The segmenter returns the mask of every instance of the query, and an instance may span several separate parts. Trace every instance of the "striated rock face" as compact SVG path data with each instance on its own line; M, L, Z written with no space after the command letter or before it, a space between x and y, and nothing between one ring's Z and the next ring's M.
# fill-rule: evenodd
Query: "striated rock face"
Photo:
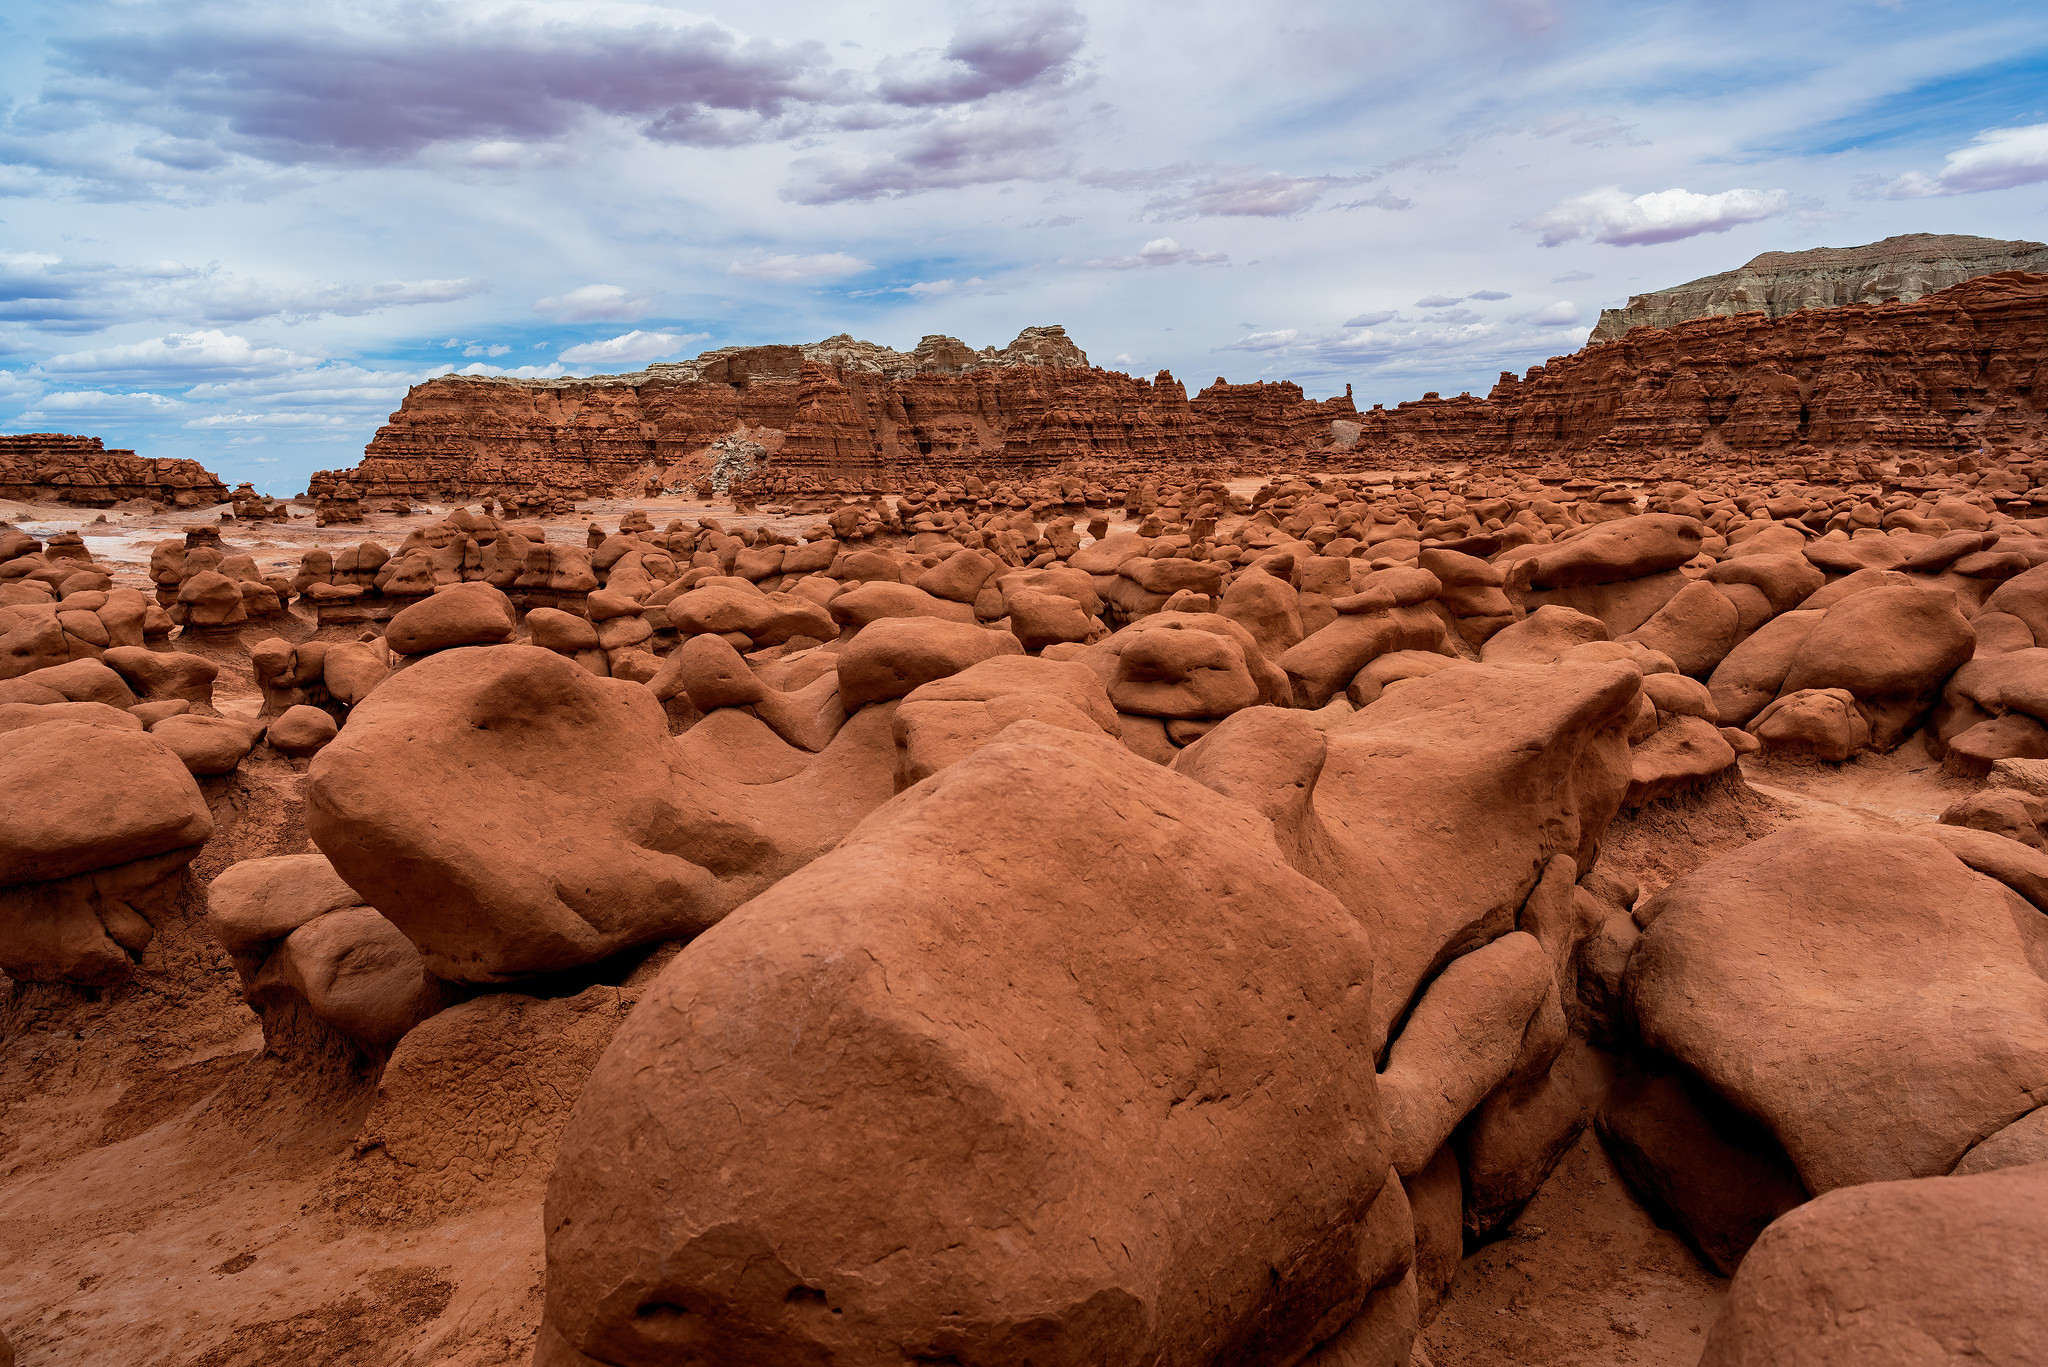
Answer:
M2048 270L2048 244L2028 241L1998 241L1972 235L1903 234L1858 247L1763 253L1738 269L1630 298L1626 308L1603 310L1590 340L1596 343L1618 339L1637 326L1666 328L1691 319L1758 312L1774 318L1804 309L1897 301L1910 304L1925 295L1989 273Z
M1520 378L1506 371L1487 398L1425 399L1363 414L1351 458L1375 460L1425 459L1584 467L1672 458L1725 460L1939 458L1985 450L2018 454L2048 448L2048 275L2003 272L1967 281L1908 304L1850 304L1775 318L1757 312L1641 330L1533 368Z
M1059 326L1028 328L1005 348L976 351L951 338L931 335L907 354L841 335L814 345L728 348L628 375L549 381L450 376L415 387L348 477L367 498L495 495L577 497L691 482L704 474L711 442L742 430L770 454L748 489L765 492L889 471L895 479L979 471L1047 471L1073 461L1205 464L1272 447L1310 449L1327 442L1331 419L1356 416L1349 397L1310 404L1294 384L1214 385L1190 401L1183 386L1165 371L1150 381L1092 367ZM321 471L316 488L338 478Z
M100 438L48 433L0 435L0 498L55 501L89 507L106 507L131 498L148 498L178 506L195 506L226 501L230 492L220 479L193 460L140 458L131 450L105 450Z

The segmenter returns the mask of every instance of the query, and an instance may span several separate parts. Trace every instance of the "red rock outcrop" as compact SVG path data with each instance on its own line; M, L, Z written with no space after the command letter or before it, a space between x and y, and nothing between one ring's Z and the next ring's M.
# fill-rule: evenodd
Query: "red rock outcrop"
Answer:
M1030 328L1006 349L975 352L950 338L928 337L908 354L841 337L820 344L727 349L630 375L564 381L448 376L415 387L348 476L368 498L546 494L570 498L689 482L705 471L710 443L737 431L777 434L764 443L772 455L748 487L764 493L845 478L865 483L886 471L891 482L947 475L1044 472L1071 463L1200 466L1273 447L1303 452L1328 442L1330 419L1356 416L1348 397L1310 404L1291 382L1212 386L1190 401L1183 386L1165 371L1150 381L1092 367L1059 328ZM315 486L338 476L320 471Z
M0 497L26 501L49 500L89 507L106 507L131 498L149 498L181 507L226 501L228 487L215 475L190 459L140 458L131 449L104 450L101 439L62 434L35 433L0 436Z
M1553 463L1579 467L1651 462L1670 457L1739 463L1815 457L1946 458L1988 447L2031 451L2048 446L2043 370L2048 364L2048 275L2004 272L1970 280L1911 303L1810 309L1773 319L1757 312L1632 331L1619 340L1594 345L1516 376L1506 371L1487 398L1426 399L1365 413L1349 458L1366 464L1404 458L1501 463L1524 468Z

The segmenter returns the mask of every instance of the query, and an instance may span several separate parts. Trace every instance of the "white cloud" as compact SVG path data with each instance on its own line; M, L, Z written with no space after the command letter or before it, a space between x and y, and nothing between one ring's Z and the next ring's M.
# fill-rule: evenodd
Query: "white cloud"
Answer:
M1978 134L1969 145L1948 153L1943 168L1933 176L1912 171L1891 181L1882 191L1887 199L1905 199L1973 193L2011 188L2048 180L2048 123L2018 127L1986 130Z
M1581 310L1572 301L1560 300L1542 309L1516 316L1512 321L1540 327L1556 327L1573 325L1581 320Z
M1591 280L1596 277L1593 273L1581 270L1574 270L1551 278L1549 284L1561 284L1574 283Z
M184 422L184 428L196 430L244 430L252 428L324 428L347 427L355 425L356 419L332 413L227 412L206 415Z
M126 418L161 418L184 411L190 406L162 395L146 392L112 392L87 390L51 393L45 395L19 417L24 421L86 417L106 420Z
M508 345L504 344L487 345L479 343L469 345L462 348L462 354L466 357L493 357L508 354L512 348Z
M1513 296L1508 292L1488 289L1474 292L1465 297L1470 300L1490 302L1503 301Z
M1125 270L1181 264L1219 265L1228 263L1229 257L1221 252L1198 252L1184 247L1169 236L1147 242L1134 256L1122 256L1088 260L1082 264L1091 269Z
M1709 195L1676 188L1629 198L1623 191L1609 187L1571 198L1513 226L1539 234L1544 247L1584 238L1613 245L1639 245L1675 241L1706 233L1716 233L1781 214L1791 207L1791 197L1786 190L1737 189Z
M160 379L168 382L270 374L317 364L318 359L282 348L258 346L242 336L209 330L186 333L174 333L136 343L56 355L42 362L40 369L48 373L101 380L139 380Z
M1398 315L1394 309L1359 314L1349 319L1342 325L1347 328L1368 328L1380 326L1395 319Z
M314 287L290 287L220 275L206 280L184 292L193 305L207 319L235 322L274 318L296 323L328 315L355 317L389 308L453 302L490 290L488 282L475 279L394 280L367 285L341 283Z
M14 371L0 370L0 401L12 401L32 399L44 392L45 385L35 377Z
M1287 347L1298 339L1300 333L1294 329L1251 332L1225 349L1259 352L1278 350Z
M950 278L927 282L916 282L906 287L904 292L916 297L927 298L952 294L956 288L956 282Z
M591 284L557 295L536 300L533 306L534 312L549 313L566 322L597 321L631 321L644 315L651 303L651 296L612 284Z
M839 278L871 270L871 263L843 252L806 255L787 254L773 255L757 251L744 258L731 262L726 269L729 276L786 283L802 280Z
M1431 294L1415 301L1415 306L1428 309L1438 309L1449 308L1463 301L1461 296L1451 296L1439 294Z
M681 334L635 330L606 340L571 347L560 353L559 360L567 365L610 364L628 365L646 362L673 355L688 345L708 339L709 333Z
M560 378L568 373L567 368L560 361L543 366L526 366L509 369L487 366L481 363L474 363L457 371L442 371L435 374L458 373L464 375L504 376L514 378Z

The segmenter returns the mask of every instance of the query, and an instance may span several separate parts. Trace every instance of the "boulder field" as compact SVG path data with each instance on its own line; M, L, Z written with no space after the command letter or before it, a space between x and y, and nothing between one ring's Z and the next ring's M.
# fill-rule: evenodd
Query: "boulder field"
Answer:
M1683 1358L1707 1364L2038 1363L2048 1307L2048 532L2027 491L2044 470L2017 456L1805 481L1738 469L1643 483L1446 478L935 485L841 503L797 534L757 519L623 520L572 535L492 509L446 508L402 539L306 551L295 575L267 574L208 527L149 548L146 573L96 561L79 539L0 528L0 1249L25 1272L0 1295L0 1361L722 1364L1391 1367L1474 1360L1462 1299L1547 1256L1532 1218L1597 1155L1629 1210L1665 1229L1714 1304Z

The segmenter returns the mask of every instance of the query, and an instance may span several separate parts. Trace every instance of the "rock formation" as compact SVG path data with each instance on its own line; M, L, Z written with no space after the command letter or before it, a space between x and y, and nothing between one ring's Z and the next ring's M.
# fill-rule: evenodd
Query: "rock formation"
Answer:
M1356 444L1334 460L1342 464L1471 462L1529 469L1643 468L1667 461L1676 470L1728 461L1846 464L1894 459L1940 460L1973 453L2048 455L2048 384L2048 275L2005 272L1979 277L1908 303L1854 304L1773 317L1755 312L1637 331L1531 368L1520 378L1506 371L1487 397L1428 398L1362 413Z
M48 500L85 507L108 507L125 500L143 498L178 507L193 507L226 501L230 494L222 480L189 459L138 457L133 450L104 450L101 439L49 433L0 435L0 497L25 501Z
M1151 381L1094 368L1058 327L1029 328L1006 348L973 351L949 337L928 337L909 354L840 336L812 346L728 348L628 375L550 381L452 375L414 387L347 477L366 497L543 499L628 494L708 480L711 444L737 431L761 441L768 458L747 489L759 495L849 478L858 487L900 487L919 479L1046 472L1064 466L1201 466L1233 461L1263 449L1306 450L1327 442L1330 420L1354 416L1349 398L1310 404L1293 384L1214 385L1192 400L1165 371ZM322 471L312 481L318 495L343 477Z
M1590 339L1595 343L1618 339L1637 326L1666 328L1691 319L1759 312L1773 318L1801 310L1889 302L1912 303L1922 296L1982 275L2013 270L2036 272L2048 270L2048 244L2028 241L2001 241L1973 236L1918 233L1895 236L1864 246L1762 253L1740 268L1630 298L1625 308L1603 310Z

